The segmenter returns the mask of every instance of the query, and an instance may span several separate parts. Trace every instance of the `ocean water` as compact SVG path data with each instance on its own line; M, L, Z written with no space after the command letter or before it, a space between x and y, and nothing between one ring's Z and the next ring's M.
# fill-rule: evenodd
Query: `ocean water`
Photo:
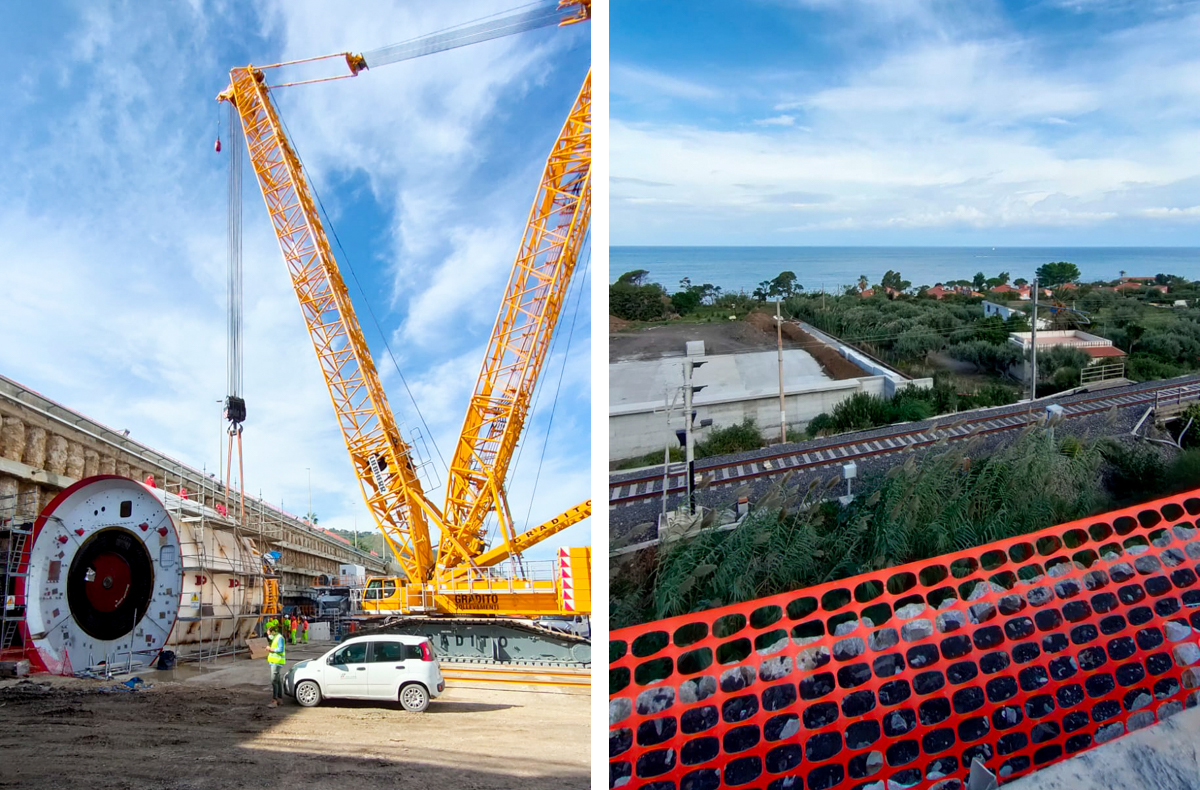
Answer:
M1023 278L1031 280L1037 267L1047 262L1068 261L1079 267L1083 281L1116 279L1123 269L1129 276L1153 276L1161 272L1200 281L1200 247L1152 247L1130 248L1085 247L1071 248L967 247L617 247L610 248L610 277L613 282L624 272L643 268L651 273L649 278L674 292L684 276L694 284L710 283L728 291L752 291L758 283L790 269L807 290L833 290L856 283L864 273L874 285L888 269L898 271L916 287L957 279L971 279L977 271L991 277L1006 270L1012 279Z

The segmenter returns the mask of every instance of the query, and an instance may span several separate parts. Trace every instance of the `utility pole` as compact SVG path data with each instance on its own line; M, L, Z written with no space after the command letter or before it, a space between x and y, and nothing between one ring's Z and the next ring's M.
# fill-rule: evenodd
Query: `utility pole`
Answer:
M1033 296L1031 330L1031 373L1030 396L1031 405L1036 398L1037 376L1037 326L1038 290L1039 292L1037 276L1033 280L1033 287L1032 292Z
M704 388L705 385L694 386L692 382L694 368L704 365L706 361L695 361L689 357L684 359L684 406L686 462L686 484L687 506L689 515L695 514L694 469L694 430L693 399L694 393Z
M662 499L662 523L666 523L669 480L670 456L670 447L671 447L669 435L671 418L671 400L669 390L664 390L664 414L667 422L668 430L668 435L664 444L664 453Z
M308 508L307 519L311 525L313 522L312 503L311 498L311 467L306 468L308 473Z
M777 298L776 303L777 344L779 389L781 443L786 443L786 423L783 366L782 331L781 302Z

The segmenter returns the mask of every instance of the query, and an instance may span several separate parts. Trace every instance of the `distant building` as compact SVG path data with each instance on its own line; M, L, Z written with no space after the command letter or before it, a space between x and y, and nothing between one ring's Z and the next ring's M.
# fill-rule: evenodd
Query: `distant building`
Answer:
M1019 316L1026 319L1030 318L1024 310L1016 309L1003 305L987 301L982 302L985 317L997 316L1006 321L1013 316ZM1039 331L1050 328L1051 323L1050 319L1043 317L1039 317L1038 322L1038 327Z
M1095 335L1077 330L1064 330L1044 331L1038 330L1037 345L1040 353L1059 346L1078 348L1091 358L1090 365L1107 364L1125 361L1126 353L1113 345L1111 340ZM1027 354L1031 346L1031 333L1010 333L1009 342L1016 344ZM1022 365L1010 371L1023 381L1027 381L1029 377L1029 362L1027 359Z
M1006 321L1014 315L1019 315L1024 316L1023 312L998 304L985 300L982 304L984 311L985 317L997 316Z
M1117 292L1137 291L1146 288L1156 290L1164 294L1169 292L1169 286L1153 284L1153 279L1151 278L1150 282L1146 282L1130 280L1126 281L1123 277L1123 281L1114 288Z

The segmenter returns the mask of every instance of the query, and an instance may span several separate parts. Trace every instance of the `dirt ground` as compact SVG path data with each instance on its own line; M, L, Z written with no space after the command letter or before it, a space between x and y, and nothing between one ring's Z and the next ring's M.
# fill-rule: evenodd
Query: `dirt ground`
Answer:
M453 684L422 715L405 712L398 705L350 701L327 702L308 710L289 700L277 710L265 707L270 699L266 663L240 658L203 673L185 664L174 672L147 671L140 676L154 688L132 692L103 691L116 682L41 677L0 682L0 788L86 787L90 790L125 788L318 788L368 790L403 787L437 790L588 788L589 784L589 696ZM289 660L321 655L330 645L290 646Z
M610 316L610 362L653 359L684 355L686 342L696 340L705 341L705 353L710 355L772 350L778 347L773 318L764 313L751 313L746 319L719 323L690 324L683 323L632 329L629 323ZM824 373L834 381L869 375L843 357L834 349L818 341L794 325L784 324L783 347L787 349L804 349L819 363Z
M720 323L681 323L610 332L609 342L610 362L653 359L685 355L685 342L699 340L705 341L705 353L710 355L772 350L776 348L775 334L768 334L742 320ZM784 337L784 348L801 348L800 343Z

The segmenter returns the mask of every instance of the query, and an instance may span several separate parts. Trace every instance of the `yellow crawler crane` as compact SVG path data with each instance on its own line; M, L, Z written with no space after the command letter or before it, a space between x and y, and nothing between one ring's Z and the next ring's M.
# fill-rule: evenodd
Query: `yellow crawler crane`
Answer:
M509 511L504 484L590 222L590 71L548 158L450 467L446 502L441 510L428 499L388 403L298 158L285 133L271 98L271 89L299 83L268 86L264 71L293 62L261 67L249 66L232 69L230 86L217 97L233 106L364 497L404 576L368 579L363 606L366 613L402 615L399 625L440 637L442 650L466 643L465 655L536 659L537 650L524 645L519 656L503 646L547 637L537 627L488 618L529 618L590 615L590 549L562 548L546 573L537 573L520 553L591 515L590 500L520 533ZM345 59L352 78L370 67L550 24L569 24L590 19L590 0L562 1L480 25L368 54L341 53L324 57ZM582 659L577 645L568 644L540 657ZM489 549L485 523L494 513L499 527L499 543ZM439 530L436 552L431 541L430 524ZM436 619L446 615L458 616L453 622Z

